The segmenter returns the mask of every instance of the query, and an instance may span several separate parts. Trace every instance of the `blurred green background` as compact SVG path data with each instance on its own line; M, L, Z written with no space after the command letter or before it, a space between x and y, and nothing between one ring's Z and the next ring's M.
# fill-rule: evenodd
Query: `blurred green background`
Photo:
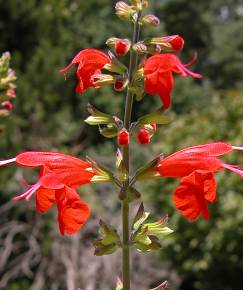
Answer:
M97 91L90 89L81 96L75 94L75 72L69 75L66 82L57 70L67 64L79 50L90 47L105 49L104 42L109 37L131 37L131 25L118 20L114 14L115 1L107 0L0 0L0 52L10 51L12 55L12 66L17 72L17 96L12 114L5 121L6 129L0 138L1 158L5 159L25 150L37 150L60 151L83 157L88 154L111 167L115 164L116 140L108 140L98 135L97 128L84 124L83 119L87 116L86 105L89 101L101 110L123 117L124 96L116 93L107 87ZM160 28L144 28L142 37L154 35L179 34L185 38L186 46L180 57L186 63L196 51L200 58L192 69L205 75L202 81L177 77L173 97L172 112L177 116L171 125L160 127L151 145L145 147L132 143L134 169L141 163L141 159L148 160L162 152L169 154L183 147L206 142L224 140L236 145L243 145L243 5L241 0L199 0L195 1L181 0L151 0L150 10L162 19ZM0 170L0 290L75 290L79 287L85 290L105 290L114 289L116 276L120 273L119 261L120 253L107 257L94 257L91 241L97 234L97 218L101 217L120 228L120 206L113 188L107 185L82 188L80 192L89 203L93 213L92 218L81 232L71 237L59 237L55 209L44 215L35 214L34 202L13 204L10 197L22 191L19 181L23 175L30 181L36 180L32 170L24 170L11 166ZM169 279L169 290L241 290L243 269L243 191L242 180L237 176L226 171L217 174L218 188L218 202L210 206L211 220L207 223L200 218L197 222L191 223L184 219L175 209L172 202L172 193L178 181L164 180L139 184L146 206L158 218L167 212L170 217L170 226L176 232L164 240L163 249L158 253L141 255L133 252L133 289L144 290L165 279ZM150 111L160 105L159 97L146 96L143 102L134 105L134 118ZM243 158L241 153L233 153L223 159L230 163L243 164Z

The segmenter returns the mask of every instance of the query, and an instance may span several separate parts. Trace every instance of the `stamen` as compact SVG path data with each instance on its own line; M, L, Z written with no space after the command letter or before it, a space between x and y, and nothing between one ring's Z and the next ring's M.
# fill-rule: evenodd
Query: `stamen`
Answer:
M0 166L1 166L11 163L16 162L16 158L11 158L13 159L4 160L0 161Z
M17 196L12 199L14 201L18 201L22 199L26 199L28 202L31 197L40 186L40 184L38 183L32 186L26 191L20 195Z
M198 57L197 53L195 53L192 58L188 63L184 64L185 67L191 66L197 59Z
M243 170L241 170L238 166L229 164L223 164L223 167L228 169L237 174L240 175L241 178L243 178Z
M73 66L74 64L71 62L68 66L64 68L59 70L59 72L63 74L65 78L66 81L66 76L68 72Z
M243 152L243 147L236 146L232 146L232 149L237 150L242 150Z

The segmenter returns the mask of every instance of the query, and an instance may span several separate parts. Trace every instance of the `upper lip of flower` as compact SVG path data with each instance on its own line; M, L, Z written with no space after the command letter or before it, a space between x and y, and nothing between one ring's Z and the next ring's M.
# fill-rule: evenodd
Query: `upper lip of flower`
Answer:
M173 177L181 177L185 176L189 174L193 171L198 169L211 171L216 172L226 168L238 174L243 178L243 171L239 169L239 167L235 165L226 164L217 157L226 154L230 152L234 149L242 150L241 147L236 147L224 142L214 142L211 143L189 147L176 152L160 161L160 163L156 169L162 176Z

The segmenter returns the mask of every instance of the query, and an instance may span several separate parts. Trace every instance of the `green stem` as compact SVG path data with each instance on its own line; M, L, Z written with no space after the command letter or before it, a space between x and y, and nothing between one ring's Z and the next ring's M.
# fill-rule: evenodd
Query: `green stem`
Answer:
M130 233L129 228L129 204L126 198L122 202L122 215L123 235L122 258L122 263L123 285L123 290L130 290L130 250L129 237ZM128 89L126 99L124 120L124 124L125 128L129 131L130 129L132 108L133 102L133 95L130 91L128 85ZM129 80L129 85L131 84L133 76L133 72L137 65L137 54L131 49L130 55L129 74L128 78ZM141 16L141 12L139 12L137 20L134 24L133 37L131 47L137 42L138 42L140 30L139 20ZM125 166L129 176L130 166L129 149L129 145L123 148L123 158ZM129 178L128 176L128 180L124 184L124 188L126 192L129 185Z

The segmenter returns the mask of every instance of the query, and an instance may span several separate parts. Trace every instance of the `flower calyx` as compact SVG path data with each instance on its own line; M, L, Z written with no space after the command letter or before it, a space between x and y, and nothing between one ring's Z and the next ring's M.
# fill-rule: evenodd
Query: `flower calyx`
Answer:
M112 116L108 114L102 112L97 109L92 105L89 103L87 107L87 109L91 116L90 116L86 119L85 120L86 123L90 125L101 125L112 124L116 124L115 118Z
M90 163L92 171L93 172L95 173L91 180L92 183L107 182L111 182L114 180L113 173L102 165L99 164L90 157L88 156L86 156L86 160Z
M97 73L99 74L94 74L92 77L92 81L95 88L99 88L110 84L113 84L115 80L114 76L109 74Z
M139 169L137 171L134 177L134 180L140 181L142 180L151 179L160 178L160 174L156 171L157 166L160 164L161 160L163 160L163 154L160 154L154 159Z
M121 243L120 238L116 230L116 229L100 220L99 224L100 224L99 232L100 236L100 238L96 239L93 241L93 245L95 249L95 255L98 256L108 255L114 253L120 246L121 248Z
M158 221L157 222L149 223L144 223L148 217L149 213L144 211L144 207L143 204L141 204L135 217L133 224L133 229L134 231L131 239L133 243L137 250L143 252L147 252L152 250L156 250L161 248L161 242L165 236L169 235L173 232L170 228L166 227L166 223L168 222L168 216L165 216Z
M117 177L119 181L124 182L128 179L128 175L129 176L124 162L122 153L119 148L118 148L116 156L116 167L118 172L118 176Z
M129 91L133 93L135 95L136 101L140 101L143 99L144 95L144 78L143 63L143 59L139 66L137 70L133 73L133 77L131 85L129 88Z
M117 73L121 75L127 75L127 71L128 71L126 66L118 60L118 59L109 49L108 54L110 59L110 63L105 64L103 68L103 69L108 70L108 71L113 73ZM107 43L109 40L108 38ZM106 44L109 46L111 45Z

